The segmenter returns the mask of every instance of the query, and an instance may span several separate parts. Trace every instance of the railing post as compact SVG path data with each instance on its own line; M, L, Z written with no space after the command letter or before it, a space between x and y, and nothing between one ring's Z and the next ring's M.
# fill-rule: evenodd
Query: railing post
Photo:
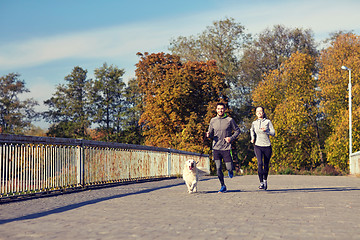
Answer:
M171 148L169 148L168 157L168 167L167 172L168 170L168 175L170 178L171 174Z
M4 146L2 143L0 146L0 195L1 197L4 192L4 184L3 186L4 180L3 172L4 174L4 172L2 167L5 161L3 157L4 155L4 151L3 153L4 147Z
M80 145L78 145L77 154L77 164L76 162L77 170L77 186L84 186L84 146L82 140Z

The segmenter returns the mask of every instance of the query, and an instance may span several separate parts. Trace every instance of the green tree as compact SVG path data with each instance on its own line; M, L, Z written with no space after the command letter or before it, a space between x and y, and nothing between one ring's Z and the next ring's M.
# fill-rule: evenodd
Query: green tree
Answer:
M47 129L42 129L41 127L35 126L31 124L30 128L26 131L25 130L24 135L35 136L45 137L46 135L46 133Z
M356 120L359 118L360 104L359 96L360 92L359 72L360 68L360 37L352 33L344 33L340 32L332 37L330 42L330 46L322 51L319 60L320 67L319 76L319 86L321 90L321 105L326 117L325 119L330 127L329 136L326 142L325 149L326 149L328 162L340 171L348 172L349 144L348 128L349 124L348 117L348 89L349 75L348 71L342 71L340 67L344 65L351 69L352 86L353 122L353 150L356 151L360 150L360 133L355 129L360 129L360 122Z
M272 70L278 69L283 62L289 59L291 55L297 52L308 54L313 57L317 57L318 55L317 46L314 40L312 31L308 29L303 30L298 28L291 29L281 25L275 25L272 29L268 28L263 31L251 42L245 47L242 59L241 60L241 78L243 82L248 81L249 93L253 90L262 79L265 74Z
M47 135L57 137L80 138L87 138L87 129L90 125L90 113L89 115L90 108L88 96L89 96L89 81L87 78L87 71L78 66L73 69L72 73L65 77L66 85L61 84L57 86L57 90L50 99L44 101L44 104L48 106L49 110L44 112L43 115L46 121L53 124L49 129Z
M119 135L122 130L122 121L126 112L124 104L124 91L126 84L123 82L122 77L124 73L124 70L112 65L109 67L105 62L102 67L95 69L95 79L91 81L90 98L91 109L93 122L98 125L98 130L105 133L105 140L116 139L116 136Z
M124 94L125 100L125 109L126 113L123 122L123 129L119 141L130 144L135 144L142 145L144 142L144 138L142 134L142 127L139 123L140 118L142 113L142 108L141 101L142 97L139 86L137 82L136 78L134 78L129 80Z
M245 48L242 60L242 73L244 78L254 81L255 86L262 78L263 74L267 73L268 71L278 69L282 63L290 58L294 53L298 52L308 54L313 57L317 57L318 55L317 45L313 37L313 32L309 29L293 28L295 29L288 28L282 25L275 25L272 29L267 28L263 31L251 42Z
M0 133L17 134L23 133L31 127L31 121L38 119L38 113L33 109L38 103L34 99L30 99L20 100L19 95L30 91L25 87L25 82L19 79L20 75L16 73L11 73L7 75L0 77Z
M226 93L233 101L238 102L243 100L243 93L247 87L247 81L240 82L239 78L240 72L240 63L242 48L244 44L248 42L251 37L250 34L245 34L245 27L238 23L232 18L225 18L224 20L214 21L212 26L208 26L202 33L197 36L193 36L185 37L181 36L171 41L169 49L172 53L181 57L182 61L204 61L215 60L220 71L222 71L225 75L225 81L229 88Z

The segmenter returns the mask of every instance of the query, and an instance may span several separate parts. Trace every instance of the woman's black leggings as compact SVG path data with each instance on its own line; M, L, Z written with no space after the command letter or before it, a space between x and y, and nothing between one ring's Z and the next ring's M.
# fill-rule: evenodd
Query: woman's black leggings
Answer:
M272 147L270 146L265 147L257 146L255 144L254 149L258 164L258 174L260 182L263 182L263 180L267 180L269 170L269 166L270 160L272 153Z

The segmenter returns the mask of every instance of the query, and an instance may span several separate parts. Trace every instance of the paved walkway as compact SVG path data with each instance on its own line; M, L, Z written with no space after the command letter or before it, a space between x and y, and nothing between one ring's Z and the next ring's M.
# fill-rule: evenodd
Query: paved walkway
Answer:
M237 176L232 179L225 179L229 192L222 194L217 193L219 183L216 177L203 177L199 184L199 194L188 194L182 179L174 179L125 185L42 198L0 204L0 239L144 239L292 239L360 239L360 178L350 177L287 176L269 176L269 191L257 191L257 176Z

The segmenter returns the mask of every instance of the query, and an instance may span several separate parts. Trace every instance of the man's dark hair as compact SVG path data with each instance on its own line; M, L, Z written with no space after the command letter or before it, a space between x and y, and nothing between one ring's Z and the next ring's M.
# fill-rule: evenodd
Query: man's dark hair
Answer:
M218 107L219 105L224 107L226 110L226 105L224 103L220 102L218 102L217 105Z

